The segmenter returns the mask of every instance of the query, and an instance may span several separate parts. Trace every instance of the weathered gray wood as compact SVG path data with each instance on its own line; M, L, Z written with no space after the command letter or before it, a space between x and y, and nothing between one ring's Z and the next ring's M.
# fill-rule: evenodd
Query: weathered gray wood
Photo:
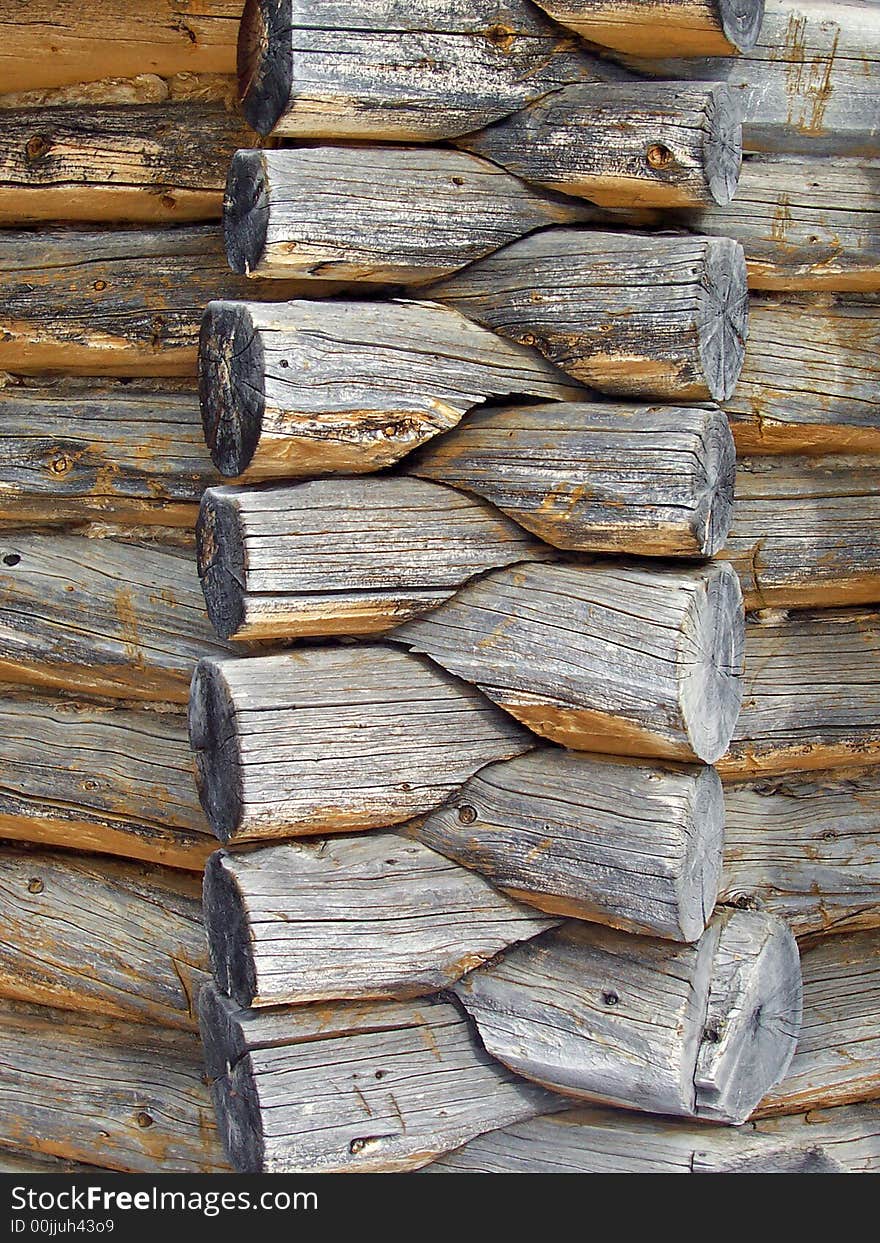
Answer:
M593 43L647 57L674 56L723 56L751 50L758 39L764 14L764 0L539 0L540 5L554 18Z
M699 1117L734 1124L744 1121L761 1098L783 1077L793 1055L801 1018L801 976L796 942L784 922L758 912L719 913L696 945L684 946L576 922L515 948L461 980L452 988L476 1023L487 1051L516 1072L566 1095L652 1112Z
M746 629L742 711L728 752L717 762L720 772L732 777L870 764L880 752L880 613L854 609L792 613L771 610L755 615Z
M78 1174L95 1176L110 1172L97 1167L50 1157L42 1158L19 1154L3 1149L0 1153L0 1173L7 1174Z
M216 985L242 1006L274 1006L335 999L410 998L437 992L508 946L552 927L555 921L503 896L487 881L423 845L389 833L373 833L312 843L291 842L237 855L218 852L207 863L204 890L205 921Z
M216 844L199 804L185 719L180 712L100 706L67 698L42 699L27 691L15 696L5 688L0 704L0 765L4 775L0 792L0 837L52 846L111 854L198 871Z
M215 637L205 613L193 555L180 550L69 535L12 534L0 545L0 678L7 681L128 699L186 702L189 679L198 657L230 650Z
M237 152L233 158L224 204L224 229L228 258L234 273L275 278L323 279L419 285L444 277L511 241L547 225L595 219L596 208L528 186L487 161L466 153L435 148L325 147Z
M335 472L358 474L389 466L423 442L455 426L467 410L487 400L518 395L551 398L575 398L581 391L537 352L501 338L449 308L418 302L297 301L278 305L212 302L205 311L200 340L200 389L205 436L215 463L222 474L252 479L305 477Z
M121 382L65 381L33 388L15 385L0 390L0 521L41 525L98 520L193 529L202 490L218 479L205 446L195 392L158 381L135 388Z
M721 901L747 907L759 907L786 919L797 936L880 926L880 777L876 769L854 769L770 779L754 785L729 785L725 792L726 819Z
M788 607L829 607L880 602L880 473L875 459L846 457L793 457L775 456L742 459L737 463L734 517L723 556L731 561L739 574L747 608Z
M665 237L568 229L543 231L509 246L429 289L431 296L514 341L535 346L554 363L582 383L612 395L658 397L670 400L723 400L733 392L742 367L748 328L748 298L744 255L738 243L719 238Z
M726 416L715 407L639 407L594 403L559 403L474 411L460 426L426 447L409 468L412 473L460 488L484 498L551 545L565 549L670 557L709 557L723 547L730 526L735 470L735 449Z
M209 1090L205 1083L199 1039L192 1033L4 1000L0 1002L0 1058L4 1067L0 1082L0 1108L5 1146L19 1152L60 1158L131 1173L217 1173L230 1171L216 1129Z
M478 693L426 661L382 645L298 649L288 654L249 659L200 662L194 675L190 703L190 735L198 767L201 799L212 828L221 840L311 835L374 828L402 822L437 806L483 764L524 752L531 744L531 737Z
M786 1077L762 1102L758 1114L778 1114L850 1103L880 1097L880 932L872 930L825 938L803 952L804 1022L796 1054Z
M0 996L186 1030L196 1025L195 1003L198 991L209 975L197 877L178 871L87 856L2 847L0 855Z
M564 84L614 76L614 69L580 50L534 6L521 0L458 0L431 0L415 9L396 0L374 0L355 9L336 0L246 0L239 39L239 83L245 117L257 131L290 137L385 140L439 140L474 131Z
M575 749L712 762L726 750L740 709L743 618L737 575L723 562L685 570L648 570L620 565L570 566L529 563L489 574L428 615L403 624L391 637L427 654L451 672L475 683L493 700L540 735Z
M875 1173L880 1171L880 1104L863 1104L774 1119L761 1119L736 1128L713 1127L678 1119L659 1119L617 1110L587 1108L539 1118L478 1137L459 1150L442 1157L425 1169L427 1173L582 1173L683 1173Z
M547 94L524 109L482 131L459 140L459 146L491 160L527 181L609 207L688 207L729 203L736 192L742 155L741 123L733 96L725 85L655 84L573 85Z
M391 1172L418 1168L481 1133L561 1107L559 1101L505 1069L484 1051L466 1018L449 1002L349 1002L244 1011L209 985L201 993L200 1008L207 1072L212 1081L219 1126L230 1160L241 1173Z
M880 453L880 406L876 400L880 377L880 314L874 301L832 301L802 295L798 297L753 297L750 301L750 340L740 384L726 406L739 453Z
M203 498L197 531L199 572L210 619L220 636L242 639L283 639L319 635L380 633L437 606L473 577L493 568L547 555L548 550L490 505L435 483L409 478L383 477L316 481L269 489L221 488L207 490Z
M420 841L484 875L505 892L547 912L604 923L638 933L684 941L695 941L703 932L714 907L720 878L724 827L724 803L720 781L712 768L654 766L550 748L545 748L481 769L444 805L408 830Z

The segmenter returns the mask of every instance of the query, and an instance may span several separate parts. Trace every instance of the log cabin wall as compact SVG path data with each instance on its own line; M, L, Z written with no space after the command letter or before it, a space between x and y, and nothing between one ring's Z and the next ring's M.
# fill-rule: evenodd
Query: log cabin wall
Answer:
M106 1L57 16L51 56L32 56L28 31L1 10L4 154L0 167L2 628L2 1041L11 1076L1 1143L9 1170L54 1160L123 1170L336 1169L571 1169L640 1168L858 1170L880 1163L877 1097L878 750L877 345L877 16L870 5L770 0L757 46L737 56L725 4L662 5L669 59L644 60L644 12L615 27L603 3L505 7L487 28L484 3L459 42L474 57L426 97L409 82L342 80L326 71L340 44L331 4L293 30L300 94L248 75L242 121L234 72L241 3L129 9ZM632 988L652 997L654 1024L687 1033L651 1048L650 1090L631 1095ZM804 1024L791 1067L759 1105L728 1066L745 1052L754 1082L774 1083L794 1049L790 928L801 939ZM663 676L663 630L708 644L695 695ZM85 1106L47 1096L42 1074L75 1058L96 1067ZM286 8L249 3L241 39L247 59ZM579 1022L616 1046L621 1060L602 1065L575 1036ZM278 1131L241 1129L236 1099L281 1117ZM743 1044L743 1005L771 996L764 1024ZM595 153L624 116L631 145L603 160ZM736 619L740 589L748 610L740 707ZM372 1070L368 1119L353 1090L353 1062ZM741 108L745 154L737 192L729 152ZM341 71L383 47L378 19ZM701 1019L669 983L689 977L706 1005ZM744 251L749 283L748 347L736 269ZM476 1104L450 1114L451 1074ZM322 1117L323 1143L299 1112L304 1100ZM378 178L394 210L372 215ZM621 853L621 816L641 879ZM693 1128L691 1116L752 1124ZM269 228L241 207L268 204ZM229 167L225 248L219 217ZM555 1059L535 1035L552 1026ZM55 932L59 906L75 931Z

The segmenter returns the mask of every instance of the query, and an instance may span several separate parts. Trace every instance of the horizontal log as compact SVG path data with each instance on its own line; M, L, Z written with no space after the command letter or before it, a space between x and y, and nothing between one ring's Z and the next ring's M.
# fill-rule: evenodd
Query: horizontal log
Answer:
M757 615L746 628L744 681L742 711L727 753L717 762L722 775L738 778L791 771L865 765L874 762L880 750L880 613L855 609L793 613L769 611Z
M726 821L721 901L748 907L758 906L785 919L798 937L880 926L880 777L875 769L856 769L769 779L754 785L729 785L725 792Z
M100 520L131 525L157 525L193 529L202 490L219 479L206 450L195 392L157 382L134 387L122 383L66 380L51 386L11 386L0 391L0 521L39 526Z
M774 1119L763 1119L738 1128L708 1127L701 1122L641 1116L619 1110L587 1108L532 1120L480 1136L429 1166L426 1173L696 1174L705 1173L863 1173L880 1171L880 1104L862 1104Z
M167 75L185 72L233 73L241 0L203 0L195 13L187 0L141 0L136 7L124 0L105 0L85 6L73 0L30 0L26 8L9 6L0 17L0 77L5 91L11 92L148 73Z
M719 238L665 237L568 229L547 230L514 243L429 289L429 295L498 333L523 344L534 345L556 365L582 383L610 395L655 397L673 401L723 400L733 393L742 368L748 331L748 298L744 255L738 243Z
M0 1153L0 1174L78 1174L95 1176L104 1172L99 1167L47 1157L41 1158L15 1153L4 1148Z
M216 1128L209 1090L206 1086L198 1037L192 1033L4 1000L0 1004L0 1051L4 1072L0 1080L0 1099L4 1145L18 1152L59 1158L129 1173L229 1173Z
M67 374L143 376L195 375L199 326L205 303L213 298L235 298L254 293L254 285L230 272L215 225L189 226L174 229L85 231L0 231L0 369L22 373L60 371ZM288 299L303 291L302 282L290 281L260 289L260 296L268 300ZM310 285L312 294L333 289Z
M559 1107L550 1095L510 1073L483 1050L466 1018L450 1002L349 1002L243 1011L209 985L202 990L200 1006L206 1065L217 1108L219 1128L233 1166L246 1173L394 1172L418 1168L482 1133Z
M383 477L315 481L268 489L210 488L203 497L197 531L199 572L210 619L219 635L241 639L285 639L304 636L380 633L439 605L467 581L490 569L544 556L547 550L518 526L483 501L461 495L450 488L419 479Z
M337 472L358 474L389 466L426 440L455 426L464 414L483 401L516 395L551 398L577 397L581 391L536 351L505 340L449 308L418 302L297 301L279 304L211 302L205 311L200 338L200 389L205 435L214 463L223 474L253 480L300 477Z
M803 953L804 1019L797 1051L784 1081L761 1102L759 1114L793 1113L808 1109L848 1104L880 1096L880 971L878 953L880 934L875 930L825 938Z
M189 102L184 111L176 104L125 106L23 108L2 110L5 143L0 155L0 224L18 226L46 221L151 223L209 220L221 217L224 185L231 153L253 141L241 119L219 103ZM198 132L198 160L193 160L192 131Z
M200 662L194 675L190 703L190 735L198 770L202 803L213 831L222 841L321 834L390 826L419 815L442 802L483 764L524 752L531 744L530 736L477 692L427 662L391 647L377 646L303 648L287 654L248 659Z
M464 423L424 449L409 467L411 473L445 483L486 499L548 544L564 549L668 557L709 557L724 546L731 520L736 453L726 416L714 407L645 407L560 402L551 404L474 411Z
M462 152L429 148L354 148L326 147L237 152L233 158L224 203L224 229L228 260L234 272L258 277L338 280L418 285L443 277L534 230L554 224L588 221L596 217L596 208L528 186L487 161Z
M0 549L0 678L6 681L127 699L187 702L189 680L195 663L202 655L223 653L229 647L215 638L205 612L193 556L175 549L69 535L10 534Z
M525 563L514 568L494 572L461 589L454 598L431 613L402 625L391 636L480 687L489 697L541 736L580 750L713 762L726 750L740 709L743 617L739 582L730 567L720 563L689 569L644 569L618 565L574 566Z
M216 984L242 1006L273 1006L342 999L411 998L438 992L506 947L552 927L555 921L501 895L485 880L425 846L388 832L307 843L290 842L238 855L216 852L206 867L204 891L205 922Z
M782 453L880 453L880 414L876 397L880 374L880 316L873 301L822 301L802 296L798 299L763 297L750 299L750 340L740 384L725 407L740 454Z
M757 43L764 14L764 0L539 0L540 6L555 19L593 43L647 57L678 56L725 56L750 50Z
M0 851L0 917L4 931L0 954L0 995L19 1000L175 1028L194 1029L197 1022L195 1004L199 988L209 978L198 878L172 870L87 856L3 847Z
M103 706L66 699L43 699L26 693L15 696L6 690L0 700L0 764L4 773L0 801L0 837L52 846L114 855L198 871L216 845L199 804L192 760L183 713Z
M880 602L880 473L873 458L771 456L741 459L737 465L733 521L723 556L731 561L739 575L747 608L788 607L829 607Z
M784 922L754 911L718 914L696 945L684 946L576 922L512 949L452 987L475 1022L486 1050L515 1072L565 1095L655 1113L689 1116L733 1124L743 1123L768 1090L781 1080L793 1057L801 1020L801 975L796 942Z
M724 830L724 802L720 781L712 768L652 766L547 747L479 770L448 802L408 830L419 841L485 876L506 893L545 911L679 941L693 941L701 937L715 904L719 884Z

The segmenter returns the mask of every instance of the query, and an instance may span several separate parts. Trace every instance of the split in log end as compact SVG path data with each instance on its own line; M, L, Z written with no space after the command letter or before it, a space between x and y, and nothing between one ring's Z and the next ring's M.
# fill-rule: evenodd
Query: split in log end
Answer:
M232 697L219 664L203 658L196 667L191 684L189 706L189 730L190 744L195 754L197 782L200 801L212 830L221 841L226 843L240 825L243 812L241 758L236 737Z
M728 238L716 238L708 241L702 277L699 305L697 310L700 359L710 396L717 401L727 401L733 394L743 369L748 331L749 302L747 269L743 246Z
M239 1025L240 1010L236 1004L209 981L199 991L199 1021L206 1067L215 1104L218 1126L227 1156L235 1169L243 1173L259 1173L263 1171L264 1147L262 1123L244 1036Z
M290 31L292 24L292 0L247 0L239 28L237 59L239 98L244 116L250 126L265 137L272 131L287 108L292 90L293 61Z
M204 435L214 464L225 477L236 477L246 469L254 455L260 438L265 407L265 376L263 347L246 304L214 300L207 305L201 325L199 351L199 393Z
M209 859L206 865L203 888L203 914L213 973L218 986L244 1007L250 1007L257 992L256 970L252 950L252 941L241 893L234 875L224 865L225 853L217 850Z
M245 603L243 586L245 571L245 558L242 535L237 509L221 489L208 489L203 495L196 527L198 570L209 618L217 634L224 639L230 639L240 631L245 621Z
M223 223L225 246L229 265L235 273L248 276L257 267L263 255L268 234L269 208L266 164L263 151L257 150L238 150L233 155L227 180L223 209Z
M680 670L680 705L684 726L695 756L712 765L725 753L736 727L742 700L742 674L745 626L743 599L738 575L727 563L712 564L695 593L680 638L679 654Z
M719 206L727 206L735 197L739 183L743 157L742 128L739 106L729 86L719 82L710 91L706 107L707 130L704 142L705 169L710 193Z

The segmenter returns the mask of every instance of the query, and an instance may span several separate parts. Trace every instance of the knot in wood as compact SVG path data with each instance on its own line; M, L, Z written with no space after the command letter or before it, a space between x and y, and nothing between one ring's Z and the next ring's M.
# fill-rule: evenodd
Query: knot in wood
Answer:
M29 139L25 149L28 162L35 162L45 157L49 152L51 148L51 142L49 138L44 135L36 134Z
M463 805L458 808L458 818L461 823L466 824L473 824L477 819L477 812L475 808L469 805Z
M44 883L39 877L33 877L28 880L27 887L29 893L36 894L41 894L44 890Z
M145 1111L139 1111L136 1116L136 1122L139 1127L145 1129L151 1127L153 1124L153 1118Z
M489 28L485 32L485 36L488 42L503 52L507 52L512 48L517 36L515 32L502 24L498 23Z
M646 161L649 167L657 171L661 171L669 168L674 163L674 155L670 148L661 143L654 143L649 146L646 153Z
M73 464L70 458L60 455L50 461L49 466L50 472L55 475L63 475L69 472Z

